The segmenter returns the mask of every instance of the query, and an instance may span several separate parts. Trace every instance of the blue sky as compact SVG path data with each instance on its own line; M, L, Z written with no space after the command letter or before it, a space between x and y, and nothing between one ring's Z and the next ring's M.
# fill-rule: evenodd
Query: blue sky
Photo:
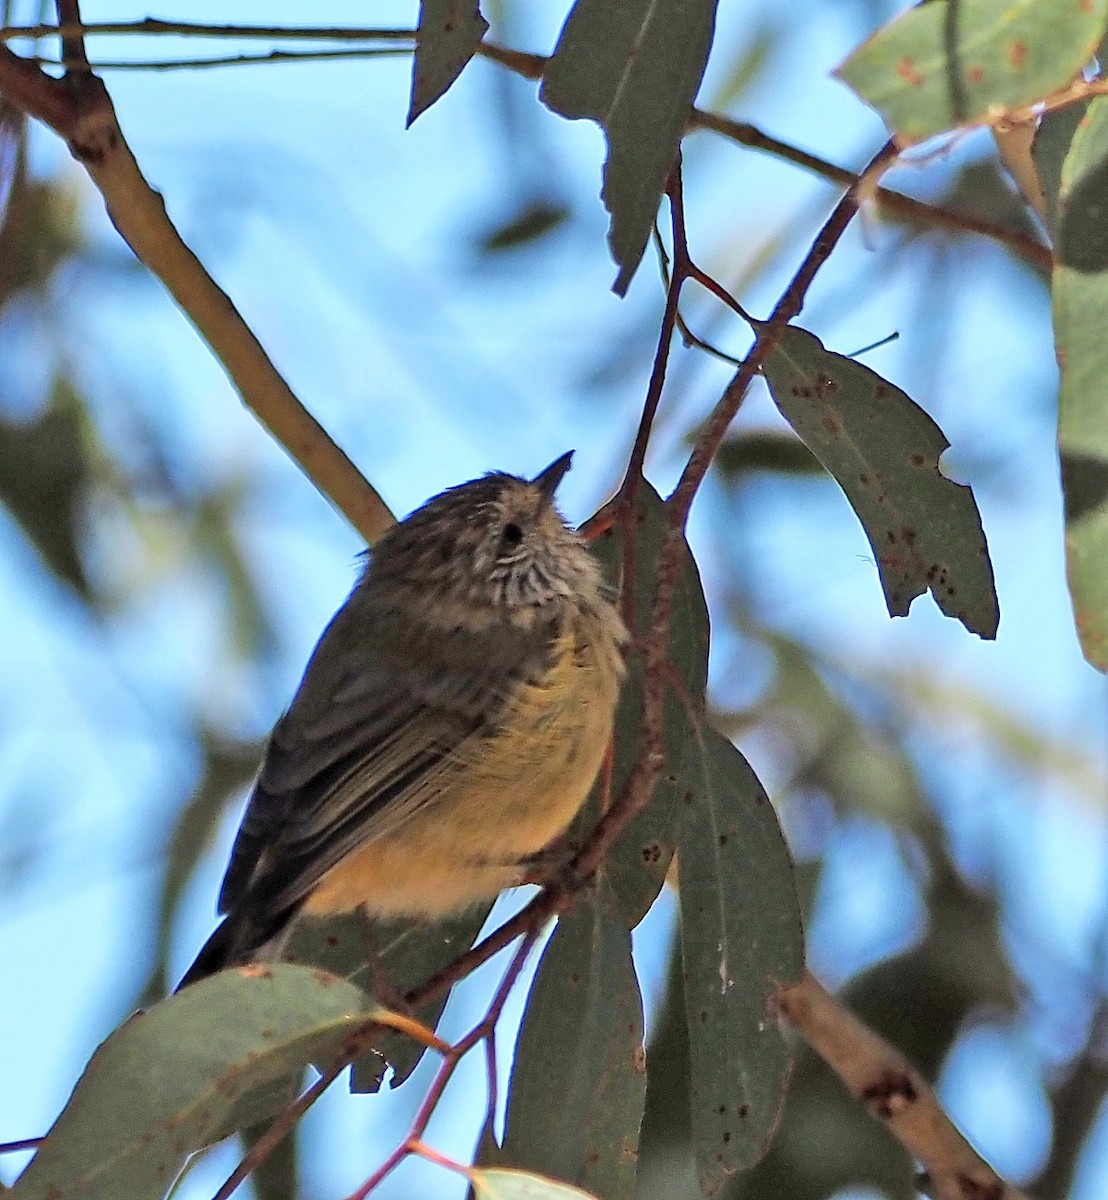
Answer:
M125 134L182 233L244 313L290 384L400 514L445 486L493 468L531 473L571 446L578 457L559 495L569 518L586 518L618 483L641 403L663 292L649 255L624 301L614 297L598 183L604 145L596 128L532 109L534 88L474 62L445 100L404 131L410 63L402 59L193 72L112 74L108 80ZM49 312L0 327L0 404L41 404L52 361L77 368L103 434L126 459L136 413L160 431L175 481L187 496L234 482L242 488L234 522L276 638L260 667L230 655L225 595L162 513L144 513L139 536L107 499L89 515L89 570L117 604L98 627L45 572L10 521L0 522L0 821L3 873L0 1079L0 1139L46 1130L92 1049L128 1011L152 958L148 922L131 919L158 904L162 844L199 768L186 725L199 708L231 733L261 737L289 698L316 635L349 588L360 543L241 406L206 350L158 286L129 270L95 195L51 135L35 132L34 168L74 189L82 228L113 274L74 269L54 281ZM951 1110L1000 1170L1025 1179L1041 1165L1050 1136L1038 1072L1064 1055L1086 1010L1058 996L1054 961L1083 962L1105 916L1107 796L1088 793L1108 777L1106 683L1080 660L1065 591L1060 500L1052 431L1055 379L1046 290L995 248L971 238L935 262L925 242L902 247L896 230L857 222L817 283L802 321L835 349L849 352L898 330L900 339L865 358L932 412L953 444L943 465L975 489L992 549L1003 616L997 643L981 643L920 598L906 621L888 620L868 545L833 484L752 480L735 500L711 483L697 503L690 532L715 613L740 591L765 622L851 667L913 675L940 693L921 754L967 874L1000 887L1019 938L1051 949L1020 967L1041 1008L1015 1024L984 1019L960 1039L940 1082ZM697 133L686 153L689 223L697 261L729 282L753 276L742 302L757 313L773 304L835 192L793 168ZM778 136L845 163L862 163L884 137L879 123L828 73L886 10L882 6L794 5L796 27L732 110ZM811 932L813 961L832 983L912 940L923 917L894 838L862 818L838 837ZM352 1189L391 1145L419 1093L420 1077L385 1102L331 1095L307 1121L312 1197ZM689 428L710 410L729 369L678 349L647 471L661 491L677 478ZM1018 723L1063 745L1073 769L1018 769L971 724L943 721L941 689L979 692ZM474 239L537 192L572 202L572 219L539 246L490 260L475 253ZM172 953L182 968L205 935L238 813L231 812L187 890ZM723 708L751 701L766 684L756 653L719 621L712 659L712 694ZM702 102L709 103L774 7L726 1ZM952 167L990 151L975 134L940 160L897 172L890 183L926 191ZM509 27L513 44L541 51L553 45L564 6L542 2ZM97 40L99 57L194 55L196 42ZM431 1127L434 1145L464 1158L473 1138L464 1103ZM644 978L657 986L670 899L638 936ZM1098 1131L1074 1196L1091 1199L1108 1186L1107 1132ZM209 1195L236 1160L224 1147L179 1190L182 1200ZM303 6L238 0L234 20L272 24L303 19ZM543 153L531 164L506 134L505 87ZM687 315L740 352L746 335L697 299ZM756 738L744 748L770 788L786 776L777 747ZM339 25L365 19L362 4L318 3L310 19ZM752 427L779 423L759 385L739 420ZM86 21L139 17L145 10L85 0ZM416 6L379 3L373 20L410 26ZM385 1195L443 1183L418 1164ZM451 1003L455 1030L477 1011L477 986ZM226 7L194 0L188 18L226 20ZM460 1094L481 1083L477 1064L457 1081ZM0 1161L0 1178L10 1179L23 1159Z

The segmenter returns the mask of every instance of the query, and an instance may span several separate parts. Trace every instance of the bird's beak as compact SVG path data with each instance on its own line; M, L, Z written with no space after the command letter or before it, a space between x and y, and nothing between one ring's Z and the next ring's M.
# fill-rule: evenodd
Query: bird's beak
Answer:
M561 481L570 468L572 462L574 451L571 450L559 457L533 479L532 483L547 500L552 500L555 492Z

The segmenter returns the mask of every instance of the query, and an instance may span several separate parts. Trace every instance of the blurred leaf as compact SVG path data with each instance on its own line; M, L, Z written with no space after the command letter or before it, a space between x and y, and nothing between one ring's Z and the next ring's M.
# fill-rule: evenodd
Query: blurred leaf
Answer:
M913 599L930 589L941 610L984 638L995 638L999 615L991 565L977 506L970 489L942 476L938 457L950 444L934 421L902 391L859 362L827 351L816 337L800 328L789 326L763 371L779 410L841 485L862 524L876 558L890 616L906 616Z
M5 179L6 193L0 236L0 309L15 296L25 292L41 292L61 263L82 248L83 241L78 224L78 197L76 188L67 183L32 179L28 174L25 148L26 130L24 122L18 132L11 178ZM5 121L0 131L5 139L13 128ZM6 159L0 169L8 169ZM10 143L3 141L5 151Z
M835 72L866 102L878 110L903 144L921 140L948 129L996 117L1000 110L1023 107L1069 84L1091 59L1104 29L1108 0L1020 0L1016 3L997 4L995 0L933 0L904 12L855 51Z
M1053 278L1054 323L1057 357L1061 372L1058 437L1066 520L1067 574L1078 634L1084 655L1097 668L1108 671L1108 374L1108 341L1103 334L1108 320L1108 221L1108 97L1092 100L1065 159L1058 205L1061 217L1057 239L1058 257Z
M995 159L992 155L963 164L935 199L936 204L969 217L982 220L1020 234L1041 238L1040 227L1033 218ZM959 236L956 230L946 230L943 235L954 240ZM886 221L896 220L895 214L883 211L882 219ZM908 228L917 227L914 223L906 222Z
M1059 221L1059 194L1061 189L1063 164L1077 130L1086 115L1088 104L1077 104L1046 113L1040 120L1032 151L1047 204L1047 218L1052 240L1057 242Z
M539 97L550 109L570 119L589 118L602 125L609 150L601 196L612 217L608 241L619 271L613 290L622 295L626 291L645 250L668 175L674 163L692 103L699 87L712 41L717 0L628 0L615 6L608 0L576 0L545 70Z
M358 914L322 919L303 914L298 918L283 954L291 960L317 965L360 986L386 1004L397 1002L406 992L428 980L472 946L492 906L488 903L453 919L429 924L418 920L376 920L370 925ZM395 1089L409 1077L425 1053L425 1047L405 1035L383 1029L376 1045L353 1065L350 1090L361 1093L379 1090L388 1066L394 1070L389 1085ZM425 1028L435 1028L449 996L445 995L429 1002L413 1015Z
M87 600L91 597L90 587L80 557L82 507L87 498L92 476L84 439L85 422L81 401L69 379L57 377L48 406L38 417L27 423L0 421L0 501L6 506L53 573Z
M571 210L566 204L552 203L544 199L532 199L512 217L482 237L481 250L487 253L497 253L516 249L533 243L560 226L567 220Z
M97 1049L64 1109L12 1193L21 1200L55 1200L76 1194L87 1200L155 1200L164 1194L189 1154L275 1114L293 1097L304 1067L339 1055L347 1038L370 1020L390 1017L355 987L320 970L285 964L221 972L130 1018Z
M799 438L792 434L768 430L742 431L724 441L712 464L728 481L753 471L772 471L787 474L826 476L825 468Z
M704 105L712 112L724 112L742 96L756 81L763 72L770 56L781 40L781 28L774 22L764 21L759 27L746 33L750 40L742 48L709 101Z
M574 908L561 918L545 950L529 995L517 1045L509 1089L503 1156L506 1161L580 1185L608 1200L633 1197L639 1132L645 1092L642 1001L632 960L630 933L602 891L582 895Z
M261 759L262 747L260 743L249 741L238 742L201 725L193 731L199 741L204 760L202 776L193 794L178 814L165 856L166 860L158 917L158 958L151 976L143 990L143 1003L152 1003L166 994L169 983L166 974L170 933L182 893L203 852L210 844L221 817L231 797L250 783Z
M299 1200L299 1160L300 1130L298 1126L278 1142L266 1157L250 1174L255 1200ZM270 1122L263 1122L244 1133L242 1138L244 1153L252 1147L255 1141L269 1131Z
M220 582L227 598L226 610L230 627L230 640L237 653L246 658L264 657L274 649L276 640L271 623L261 602L234 528L234 520L242 498L243 485L235 481L201 498L193 512L195 527L195 542L211 557L218 569Z
M898 1047L929 1080L934 1081L962 1026L971 1015L984 1008L1014 1010L1016 985L1002 940L999 905L995 897L971 888L957 872L937 837L924 846L932 874L928 895L929 927L920 945L863 971L844 988L844 997L853 1012Z
M481 1170L475 1169L468 1172L475 1196L482 1200L596 1200L590 1194L577 1188L521 1171L502 1169Z
M1051 1089L1050 1098L1053 1135L1049 1155L1031 1186L1037 1200L1065 1200L1074 1193L1075 1177L1082 1162L1088 1138L1098 1123L1108 1089L1108 1062L1103 1058L1104 1008L1094 1016L1089 1048L1073 1062L1066 1065L1062 1079Z
M472 57L488 28L488 23L481 15L476 0L420 0L420 11L413 67L413 80L407 123L409 128L417 117L439 99L453 83Z
M699 786L686 804L681 828L679 859L681 933L691 1059L691 1096L694 1146L701 1189L710 1196L728 1176L751 1165L765 1154L780 1117L791 1058L784 1036L767 1005L776 988L799 979L804 967L803 936L791 861L775 812L763 788L738 750L714 729L704 728L698 749Z
M707 608L697 566L686 543L683 547L667 656L674 673L666 688L663 732L665 764L650 804L632 820L604 860L603 875L611 882L617 903L630 928L643 918L664 884L676 841L676 802L689 791L686 758L692 738L691 717L702 710L707 679L709 631ZM621 579L625 558L626 529L620 521L591 543L612 586L633 590L633 635L640 640L647 637L658 562L665 534L665 506L651 485L642 479L637 490L633 530L632 576ZM641 650L632 645L628 655L628 670L616 712L611 783L612 798L619 796L641 754L643 660ZM600 814L603 774L573 830L582 837L594 828Z

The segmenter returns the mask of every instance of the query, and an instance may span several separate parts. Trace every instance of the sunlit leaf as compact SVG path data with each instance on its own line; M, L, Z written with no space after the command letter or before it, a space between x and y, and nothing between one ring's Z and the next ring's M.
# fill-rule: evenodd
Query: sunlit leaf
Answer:
M488 28L488 23L480 13L476 0L421 0L413 68L412 90L407 122L409 127L415 119L441 97L456 79L473 55Z
M700 1185L707 1195L719 1189L727 1176L750 1166L764 1155L780 1117L791 1054L768 1004L777 987L799 980L804 966L803 936L790 856L773 809L763 788L738 750L713 728L703 729L697 759L700 784L684 808L679 851L681 932L690 1051L693 1142Z
M155 1200L163 1195L189 1154L276 1114L294 1095L304 1067L339 1056L348 1037L375 1019L392 1019L356 987L320 970L285 963L222 972L190 987L127 1021L97 1049L62 1113L12 1192L21 1200L55 1200L74 1195L86 1200Z
M552 110L571 119L588 118L601 124L609 147L601 196L611 216L609 246L619 269L614 290L624 294L645 251L663 190L677 153L691 105L699 87L713 37L717 0L630 0L616 5L607 0L577 0L561 33L555 52L547 64L539 97Z
M1108 338L1108 239L1104 214L1108 208L1108 97L1091 101L1086 116L1074 136L1063 169L1058 205L1057 261L1052 284L1057 359L1061 373L1058 434L1066 520L1067 574L1078 634L1086 658L1101 670L1108 670Z
M473 1189L473 1194L480 1200L596 1200L590 1194L575 1187L523 1171L497 1168L486 1170L474 1169L468 1173Z
M941 610L984 638L995 638L1000 613L979 510L970 489L943 476L938 459L949 443L936 423L902 391L859 362L827 351L812 333L789 326L763 369L778 409L839 483L862 523L875 556L889 612L894 616L906 616L915 597L930 590Z
M574 908L561 918L545 950L529 996L519 1036L509 1091L503 1160L583 1186L608 1200L633 1197L638 1139L645 1093L642 1002L631 956L631 939L626 925L600 891L579 898Z
M1000 4L993 0L934 0L908 9L854 52L836 73L868 103L878 110L903 144L917 141L951 128L994 118L1005 110L1025 106L1069 84L1091 57L1104 30L1108 0L1022 0Z

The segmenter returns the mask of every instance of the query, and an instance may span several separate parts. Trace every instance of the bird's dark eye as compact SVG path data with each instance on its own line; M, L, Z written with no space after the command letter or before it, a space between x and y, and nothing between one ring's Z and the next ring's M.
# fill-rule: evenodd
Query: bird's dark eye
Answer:
M509 522L505 526L502 532L502 543L505 547L512 548L517 546L522 542L524 535L522 528L517 523Z

